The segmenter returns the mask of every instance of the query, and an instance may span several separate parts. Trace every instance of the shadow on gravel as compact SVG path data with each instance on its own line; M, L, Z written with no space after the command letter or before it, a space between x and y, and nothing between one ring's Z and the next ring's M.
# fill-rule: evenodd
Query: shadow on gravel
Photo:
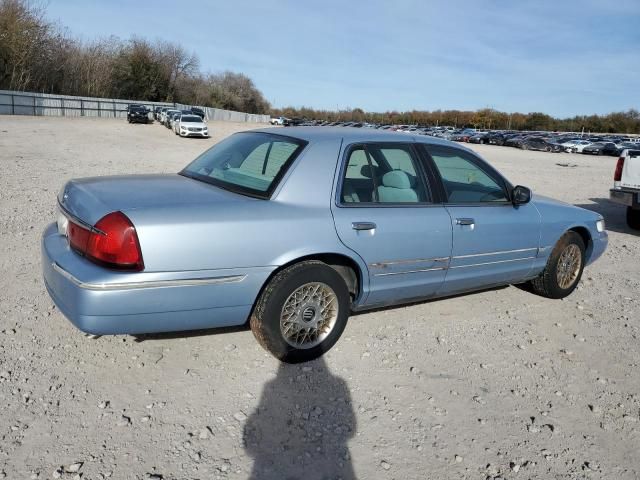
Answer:
M576 204L576 206L599 213L604 217L607 230L616 232L629 234L637 236L640 235L640 232L634 230L628 227L626 220L626 207L612 202L607 198L590 198L589 200L594 203L582 204Z
M413 306L432 303L433 302L438 302L460 297L466 297L486 292L503 290L508 288L512 285L498 285L468 292L465 292L446 296L413 301L408 303L404 303L386 306L382 306L370 309L354 311L351 312L351 317L366 314L389 310L400 309Z
M347 384L344 380L330 372L322 357L301 367L280 363L276 377L265 385L258 407L249 417L245 425L243 438L245 451L254 461L250 480L297 480L332 479L355 480L355 476L347 443L356 432L356 421ZM312 370L306 371L310 366Z
M170 339L187 338L223 334L236 332L249 331L250 329L248 321L246 324L232 327L224 327L200 330L193 330L172 332L148 334L140 334L132 335L135 342L140 343L145 341L162 340Z

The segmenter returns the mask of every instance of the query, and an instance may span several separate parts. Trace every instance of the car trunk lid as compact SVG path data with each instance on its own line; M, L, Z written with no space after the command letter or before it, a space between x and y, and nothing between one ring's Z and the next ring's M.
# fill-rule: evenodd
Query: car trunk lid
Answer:
M143 208L162 208L166 206L219 204L242 201L256 201L255 199L223 190L212 185L176 174L167 174L163 175L137 175L96 177L70 180L58 195L58 201L63 210L68 214L91 226L107 214L116 211L125 212Z

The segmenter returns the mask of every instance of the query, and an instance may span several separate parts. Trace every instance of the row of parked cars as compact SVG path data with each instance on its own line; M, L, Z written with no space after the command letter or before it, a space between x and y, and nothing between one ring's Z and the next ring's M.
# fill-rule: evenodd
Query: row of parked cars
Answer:
M175 134L184 137L200 137L209 138L209 132L205 117L205 111L197 107L192 107L189 109L179 109L172 107L156 107L152 110L143 105L132 104L127 107L127 121L130 123L150 123L155 121L174 131Z
M600 155L619 156L622 151L627 148L638 148L640 139L617 135L589 135L569 133L529 132L497 131L462 131L450 133L449 139L454 141L515 147L520 149L553 152L579 153L591 155Z
M538 131L531 131L527 132L508 130L494 130L458 129L451 127L424 127L413 125L379 125L362 122L342 122L312 121L280 117L276 119L272 119L272 123L287 126L338 126L362 128L371 128L438 137L453 141L514 147L526 150L533 150L537 151L579 153L591 155L603 155L618 156L627 148L640 148L640 138L617 135L588 135L577 133L565 133Z

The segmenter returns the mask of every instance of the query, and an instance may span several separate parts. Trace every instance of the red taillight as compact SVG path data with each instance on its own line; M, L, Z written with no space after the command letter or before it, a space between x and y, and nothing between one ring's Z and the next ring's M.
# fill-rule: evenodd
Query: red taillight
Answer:
M71 221L69 223L68 234L71 247L91 260L109 267L122 269L143 270L144 266L137 235L135 228L129 219L122 212L112 212L98 221L93 229L89 230Z
M621 156L618 160L616 166L614 176L614 181L618 182L621 181L622 177L622 173L624 165L624 162L625 158Z

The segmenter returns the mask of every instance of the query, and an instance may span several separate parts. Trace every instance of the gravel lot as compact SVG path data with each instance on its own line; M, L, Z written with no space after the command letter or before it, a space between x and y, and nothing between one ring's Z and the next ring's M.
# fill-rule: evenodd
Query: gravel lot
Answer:
M211 123L213 139L180 139L159 125L128 125L124 120L0 117L0 474L0 478L127 479L298 479L548 478L631 479L640 477L640 412L639 335L640 240L626 228L623 209L607 201L616 159L522 151L509 148L485 146L473 147L510 178L537 191L603 213L610 229L610 248L602 259L586 270L577 292L563 301L546 300L514 287L353 316L340 342L324 359L298 366L282 365L263 351L248 330L136 338L128 336L89 338L73 327L53 306L41 282L39 240L45 225L55 219L55 196L67 178L111 174L175 172L210 145L234 131L254 127L246 124Z

